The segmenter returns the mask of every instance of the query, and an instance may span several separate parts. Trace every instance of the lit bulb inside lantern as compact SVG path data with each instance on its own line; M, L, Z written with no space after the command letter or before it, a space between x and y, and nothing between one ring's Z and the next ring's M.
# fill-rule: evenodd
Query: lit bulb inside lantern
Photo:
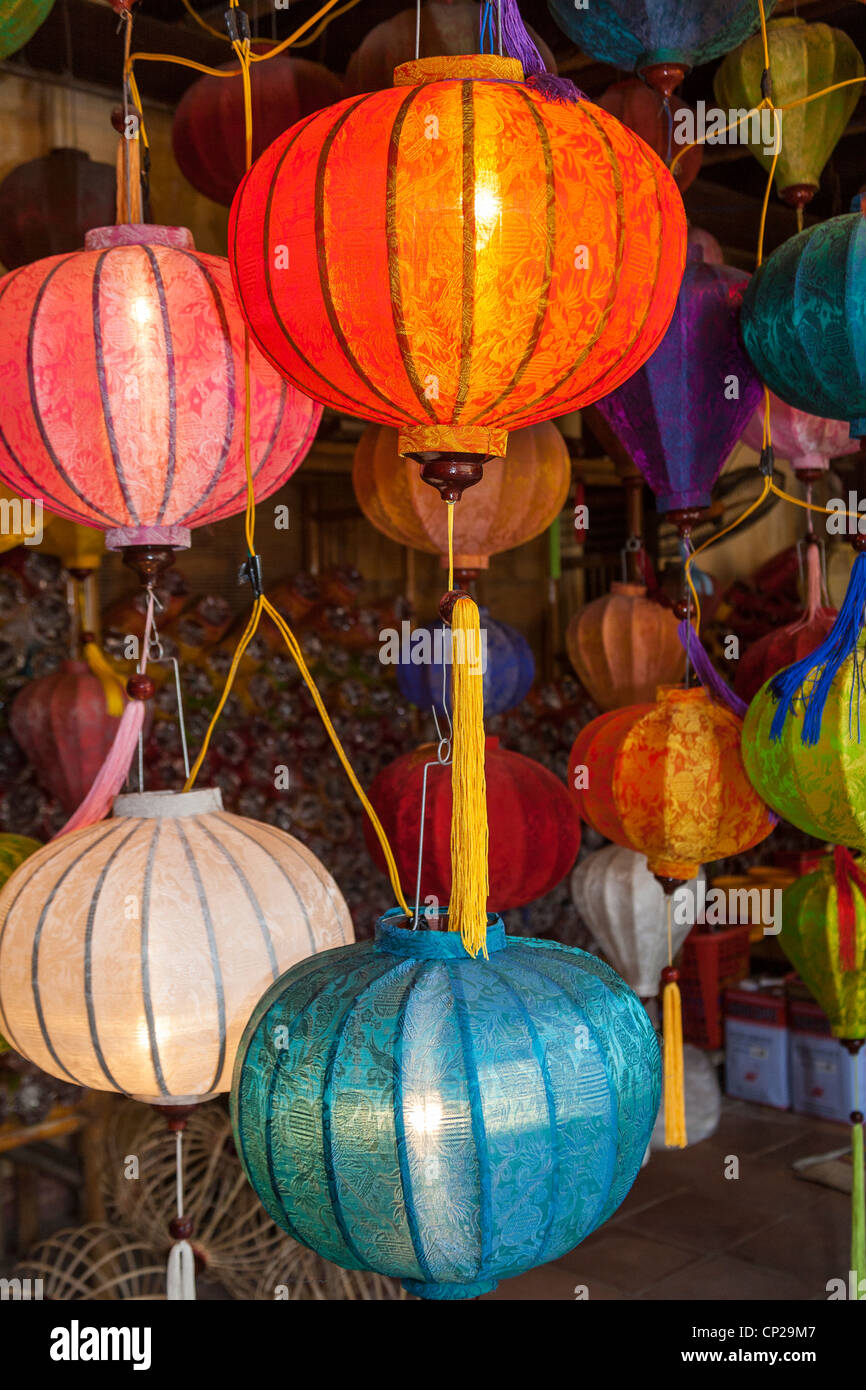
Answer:
M488 177L480 177L476 182L474 204L474 211L476 227L476 252L486 246L499 222L501 214L501 202L497 185Z
M149 299L143 296L138 296L132 303L132 316L135 321L140 324L146 324L151 320L152 314L151 305Z
M436 1101L428 1100L411 1108L408 1116L410 1125L417 1133L428 1134L437 1132L441 1124L442 1116L442 1106Z

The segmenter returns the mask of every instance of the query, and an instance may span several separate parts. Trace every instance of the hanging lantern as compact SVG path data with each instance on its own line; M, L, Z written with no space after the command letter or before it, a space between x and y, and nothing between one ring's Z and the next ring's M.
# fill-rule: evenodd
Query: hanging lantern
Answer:
M531 687L535 677L535 663L531 648L521 633L512 626L492 619L487 609L480 608L480 617L483 648L483 699L485 716L492 716L513 708L521 703ZM439 621L429 623L414 631L397 667L397 682L403 697L429 714L430 707L450 709L450 683L447 679L452 659L451 627Z
M68 519L105 530L109 547L189 545L189 530L245 510L243 324L236 310L226 262L197 252L186 229L124 225L89 232L85 251L25 266L0 281L4 330L0 344L0 376L7 405L0 444L0 476L24 495L44 498L45 506ZM259 501L287 481L307 453L321 410L281 380L253 348L251 363L251 459Z
M807 539L807 599L805 611L798 621L773 629L748 648L737 666L734 684L736 692L744 701L750 701L765 682L785 668L805 658L824 642L838 617L836 609L821 605L821 558L817 540L811 534Z
M419 21L417 8L413 6L399 12L370 30L350 58L345 77L346 95L355 95L391 88L395 68L416 57L416 31ZM429 0L420 8L420 27L418 31L418 57L423 58L451 55L459 56L473 53L479 48L479 5L461 0ZM533 29L527 27L529 35L540 53L548 72L556 73L556 64L550 49Z
M862 348L866 333L866 197L861 211L834 217L785 241L754 274L743 297L742 328L746 348L762 379L785 402L806 413L849 422L851 438L866 437L866 355Z
M598 105L621 121L655 151L668 167L681 146L674 142L674 124L677 111L691 111L687 104L675 97L665 101L662 95L637 77L612 84L599 98ZM672 171L682 193L694 182L700 170L703 156L703 147L697 144L683 155Z
M185 177L198 192L220 204L229 206L245 172L244 98L238 63L223 64L221 71L235 71L234 78L203 75L186 90L178 106L172 126L172 143L175 159ZM341 100L344 87L340 79L318 63L291 56L279 56L250 64L253 146L253 161L288 128L312 113Z
M669 96L691 68L719 58L749 37L759 27L760 15L754 0L714 0L713 5L663 5L654 0L596 0L579 8L570 0L548 0L548 6L559 27L583 52L618 69L633 70L658 91ZM770 14L776 0L764 0L765 13Z
M9 833L1 833L0 838L0 888L4 884L19 865L33 853L41 847L41 842L30 837Z
M819 648L801 663L770 679L752 699L744 723L742 748L745 767L752 784L767 803L785 820L819 839L866 851L866 744L860 739L854 659L850 654L835 671L825 697L821 699L817 739L813 739L810 726L815 722L814 702L825 661ZM782 704L775 688L792 671L802 671L793 698ZM858 661L862 663L862 640L858 649ZM813 719L806 723L811 704Z
M770 397L770 424L773 448L777 457L789 460L796 475L804 481L816 481L819 475L826 473L830 460L857 452L860 446L858 441L851 438L847 424L843 421L827 419L806 413L787 404L771 392ZM763 446L764 404L762 400L744 430L742 442L759 454Z
M229 230L230 261L240 306L262 351L298 388L340 411L398 428L398 452L421 463L425 479L452 501L482 476L483 462L505 455L509 431L573 410L615 387L647 359L667 327L682 268L686 224L674 180L649 150L618 122L583 100L550 99L514 58L478 55L413 61L396 69L395 88L341 103L284 133L255 164L234 199Z
M857 105L862 90L857 86L844 86L806 105L783 111L779 121L778 141L773 136L772 112L763 127L759 119L742 121L737 135L768 173L775 163L776 186L782 199L792 207L804 208L818 191L822 172ZM774 105L782 108L818 92L863 75L863 60L846 33L822 23L808 23L793 16L773 20L767 28ZM761 105L764 52L761 36L757 33L744 45L728 55L715 74L714 87L716 99L723 110L743 112Z
M41 786L59 801L69 815L82 803L110 749L119 725L122 708L114 715L109 712L104 685L84 661L66 660L56 671L30 682L21 689L12 702L9 717L11 731L34 770Z
M559 883L572 866L580 844L580 828L566 792L558 778L539 763L499 746L499 738L489 737L485 740L485 768L489 833L489 869L490 901L497 900L504 910L520 907L542 896ZM402 882L415 886L417 875L424 765L433 762L427 773L423 855L419 902L432 897L444 905L451 899L451 864L452 768L436 763L435 745L426 745L398 758L376 776L368 794L390 840ZM379 844L365 817L364 832L368 850L380 868L386 867Z
M662 972L668 960L667 920L664 891L648 868L645 856L625 848L609 845L589 855L577 864L571 877L571 895L577 911L612 965L640 998L652 998L658 994ZM672 955L676 955L692 927L685 913L673 913L671 927ZM685 884L685 891L697 892L697 878Z
M66 835L35 854L13 875L0 896L0 1028L15 1049L52 1075L97 1089L119 1091L156 1105L194 1104L228 1088L238 1038L257 998L284 969L313 952L353 940L351 921L336 884L306 847L276 828L223 812L219 790L164 792L118 797L112 819Z
M705 265L720 265L724 263L724 256L721 245L715 237L705 229L690 223L688 231L687 242L688 246L694 245L700 248Z
M45 20L53 7L54 0L4 0L0 17L0 59L4 59L15 53L25 46Z
M692 243L672 323L662 342L647 363L615 392L598 402L596 407L620 440L656 496L657 510L667 513L685 532L709 502L711 489L760 399L761 383L741 345L738 314L749 276L728 266L705 264L700 245Z
M611 584L610 593L585 606L569 621L565 639L569 658L579 678L596 705L605 711L623 706L652 701L659 685L678 683L684 672L685 654L678 635L678 622L672 610L649 598L644 585L616 583Z
M563 509L571 482L571 462L563 436L553 422L546 422L509 434L507 456L485 470L479 483L463 498L454 518L455 571L467 580L488 567L491 556L527 542L547 529ZM356 448L353 466L353 482L356 498L365 516L380 531L400 544L439 555L447 567L447 515L436 495L399 454L397 430L371 424L365 431Z
M373 1270L402 1280L409 1293L436 1300L478 1297L509 1277L568 1252L616 1211L638 1173L659 1103L659 1053L652 1026L637 999L605 964L572 948L506 935L500 917L489 917L486 958L468 956L456 932L408 929L396 910L379 920L376 940L333 953L289 971L259 1002L239 1047L232 1089L232 1114L236 1145L250 1181L271 1217L296 1239L344 1268Z
M782 929L779 941L786 955L829 1018L834 1036L841 1039L866 1039L866 902L863 895L866 888L866 865L843 850L838 850L817 871L799 878L784 890L782 902Z
M570 756L572 785L578 792L580 814L597 830L618 844L646 854L650 871L668 882L696 878L700 865L743 852L766 838L773 827L768 811L748 781L740 751L741 721L726 707L710 699L705 689L661 688L654 706L638 705L600 717L581 731Z
M108 224L115 214L115 166L92 161L86 152L72 148L55 148L46 155L15 167L0 184L0 260L9 271L47 256L78 251L90 229Z

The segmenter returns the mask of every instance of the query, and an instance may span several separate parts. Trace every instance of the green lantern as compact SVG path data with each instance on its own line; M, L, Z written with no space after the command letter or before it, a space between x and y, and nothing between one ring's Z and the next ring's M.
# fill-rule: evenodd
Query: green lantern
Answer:
M785 673L773 677L759 690L747 710L742 736L742 753L747 775L763 799L784 819L816 838L866 851L866 728L861 738L854 654L847 657L837 669L821 706L819 729L815 741L804 741L803 721L809 695L818 682L822 665L813 652L815 664L790 701L783 721L778 720L779 700L772 687ZM862 635L855 652L859 664L864 660Z
M782 928L780 943L786 955L830 1019L834 1036L844 1040L866 1040L866 900L862 891L866 885L866 861L854 859L846 850L838 848L820 869L797 880L784 890L782 901Z
M810 23L791 17L771 21L767 28L775 107L781 107L831 86L863 75L864 67L860 53L845 33L822 23ZM817 100L779 115L781 149L776 167L776 186L785 203L802 210L818 190L821 173L860 98L862 87L855 85L839 89ZM761 82L764 67L763 46L759 33L726 57L716 73L714 87L717 103L731 112L755 108L762 101ZM747 141L752 153L769 173L773 160L773 141L758 137L757 120L741 123L739 138Z
M47 17L53 6L55 0L5 0L0 7L0 59L4 59L25 46Z

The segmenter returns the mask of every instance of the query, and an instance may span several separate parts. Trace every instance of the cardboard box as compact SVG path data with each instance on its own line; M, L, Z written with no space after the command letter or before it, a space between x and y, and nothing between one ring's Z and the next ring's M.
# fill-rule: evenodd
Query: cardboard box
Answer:
M788 1037L786 1003L781 991L767 992L738 988L725 990L724 997L725 1035L725 1092L731 1097L748 1100L782 1109L790 1107Z
M848 1124L851 1111L855 1108L855 1068L859 1068L860 1110L866 1105L866 1047L853 1057L832 1034L830 1022L819 1005L811 1001L788 999L788 1014L789 1066L792 1109L799 1113Z

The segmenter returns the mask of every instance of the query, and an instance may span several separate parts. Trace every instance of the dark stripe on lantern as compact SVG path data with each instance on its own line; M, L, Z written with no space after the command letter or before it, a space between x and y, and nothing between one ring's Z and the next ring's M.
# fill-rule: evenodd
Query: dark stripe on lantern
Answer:
M391 305L397 344L407 376L419 404L433 423L437 422L436 413L425 394L424 387L409 346L409 336L405 321L400 272L399 238L396 216L397 192L397 174L400 141L407 113L421 88L412 88L402 102L395 118L389 141L386 175L386 202L385 207L386 239Z
M215 933L210 910L199 869L187 837L183 829L182 821L178 819L174 823L178 833L195 886L207 933L217 1002L219 1038L218 1057L214 1075L208 1091L215 1090L225 1064L226 1040L226 1026L224 992Z
M267 1115L265 1130L265 1147L270 1185L275 1203L283 1214L281 1222L290 1237L304 1245L303 1237L297 1230L289 1218L288 1213L280 1195L272 1148L273 1133L272 1128L275 1107L274 1102L276 1090L280 1077L280 1072L287 1056L287 1049L280 1049L276 1060L273 1065L271 1080L268 1092ZM240 1118L242 1111L242 1092L239 1088L237 1095L238 1132L241 1137L242 1148L246 1155L246 1148L243 1137L244 1133L240 1126ZM306 1016L302 1013L297 1021ZM248 1164L248 1160L245 1155L244 1162Z
M289 875L280 863L275 859L272 866L277 869L293 893L298 907L303 917L309 940L311 954L316 954L317 947L310 920L305 905ZM220 814L219 818L232 830L258 847L262 849L261 841L238 825L226 815ZM283 849L285 849L285 837L280 840ZM259 828L264 830L271 829L263 824Z
M190 262L205 281L212 296L216 313L220 324L225 360L226 384L225 396L226 402L226 422L220 457L207 486L181 519L183 523L196 512L208 499L221 479L229 458L236 421L237 384L235 374L234 357L228 320L221 293L211 273L200 257L181 250L182 255ZM168 490L160 516L161 521L168 501ZM253 394L253 384L251 380L251 398Z
M324 210L324 187L327 165L331 149L337 136L350 117L368 98L363 96L339 116L323 141L317 164L314 200L314 218L316 249L320 288L330 327L346 360L357 376L374 396L393 411L393 403L371 380L353 353L341 324L332 298L328 272Z
M526 104L540 141L545 173L545 258L543 279L539 294L535 320L523 353L510 381L495 400L472 418L472 425L499 407L521 380L537 348L548 309L556 246L556 201L555 168L547 129L533 102L520 86L515 86L514 90ZM505 415L502 422L507 422L511 416Z
M426 1259L413 1195L406 1133L403 1082L403 1046L405 1037L407 1009L414 989L421 978L437 974L438 963L428 962L416 966L406 987L395 1023L394 1042L394 1081L393 1114L399 1167L408 1228L413 1249L423 1279L427 1282L435 1282L435 1276Z
M158 523L163 522L174 481L176 466L177 420L177 384L175 356L165 289L156 254L150 246L144 245L143 249L150 264L160 308L164 342L168 399L168 443L163 495L157 518Z
M83 1084L62 1062L55 1049L47 1028L42 1007L39 983L39 951L42 933L48 913L54 902L59 889L71 872L120 827L112 825L108 831L96 841L91 843L73 859L52 886L41 910L34 936L31 955L31 983L35 1007L44 1043L54 1061L65 1075L77 1085Z
M151 993L149 958L149 924L152 874L162 822L157 818L148 850L142 891L141 914L141 958L142 990L151 1054L156 1081L161 1095L168 1096L169 1092L162 1069L157 1040Z
M37 317L46 291L54 276L72 256L66 256L54 266L43 281L36 296L28 328L27 343L27 373L31 407L34 419L44 446L56 472L73 494L86 506L113 526L123 525L125 521L115 518L96 505L82 493L65 470L50 441L40 411L37 395L33 356ZM46 500L55 500L45 492ZM36 483L25 474L35 488Z
M115 474L132 523L139 524L139 516L125 477L119 443L115 433L106 378L100 315L100 288L103 264L111 249L122 250L127 248L111 248L101 252L97 260L93 277L91 301L95 354L95 367L100 393L103 415Z
M62 841L54 847L56 851L42 859L34 866L30 866L26 880L21 884L7 910L0 928L0 952L2 952L2 945L7 926L12 916L19 899L39 872L44 868L49 866L68 846ZM2 994L0 994L0 1018L3 1024L2 1032L6 1039L20 1052L21 1048L15 1039L2 1003Z
M288 385L285 378L281 378L281 389L279 405L270 439L262 456L257 466L252 467L253 482L256 481L269 460L281 431L284 419L287 397ZM220 513L226 507L232 506L237 500L246 495L246 484L220 504ZM196 503L196 507L206 500L212 490L210 486L200 501ZM186 523L193 514L190 510L182 520ZM307 448L297 450L302 457L307 453ZM307 439L311 433L308 426ZM314 429L311 434L316 434Z
M276 979L279 973L276 957L267 923L261 906L249 882L240 866L226 846L215 836L202 819L198 823L198 827L217 848L232 868L244 891L258 923L268 956L271 969L272 979Z
M112 849L99 874L89 903L85 930L84 971L84 993L91 1040L96 1058L109 1084L117 1091L123 1090L109 1069L99 1040L97 1024L92 994L92 942L94 923L102 890L110 869L119 854L137 831L138 826L134 825L130 833Z
M456 424L466 401L470 380L475 301L476 245L476 185L474 161L474 118L473 81L463 81L461 85L462 131L463 138L462 153L462 291L461 352L457 393L452 415L452 423Z
M454 1000L466 1078L472 1131L479 1167L479 1215L481 1252L479 1267L475 1274L476 1279L484 1279L492 1253L492 1185L488 1147L483 1115L481 1093L474 1050L472 1043L469 1016L460 969L445 961Z

